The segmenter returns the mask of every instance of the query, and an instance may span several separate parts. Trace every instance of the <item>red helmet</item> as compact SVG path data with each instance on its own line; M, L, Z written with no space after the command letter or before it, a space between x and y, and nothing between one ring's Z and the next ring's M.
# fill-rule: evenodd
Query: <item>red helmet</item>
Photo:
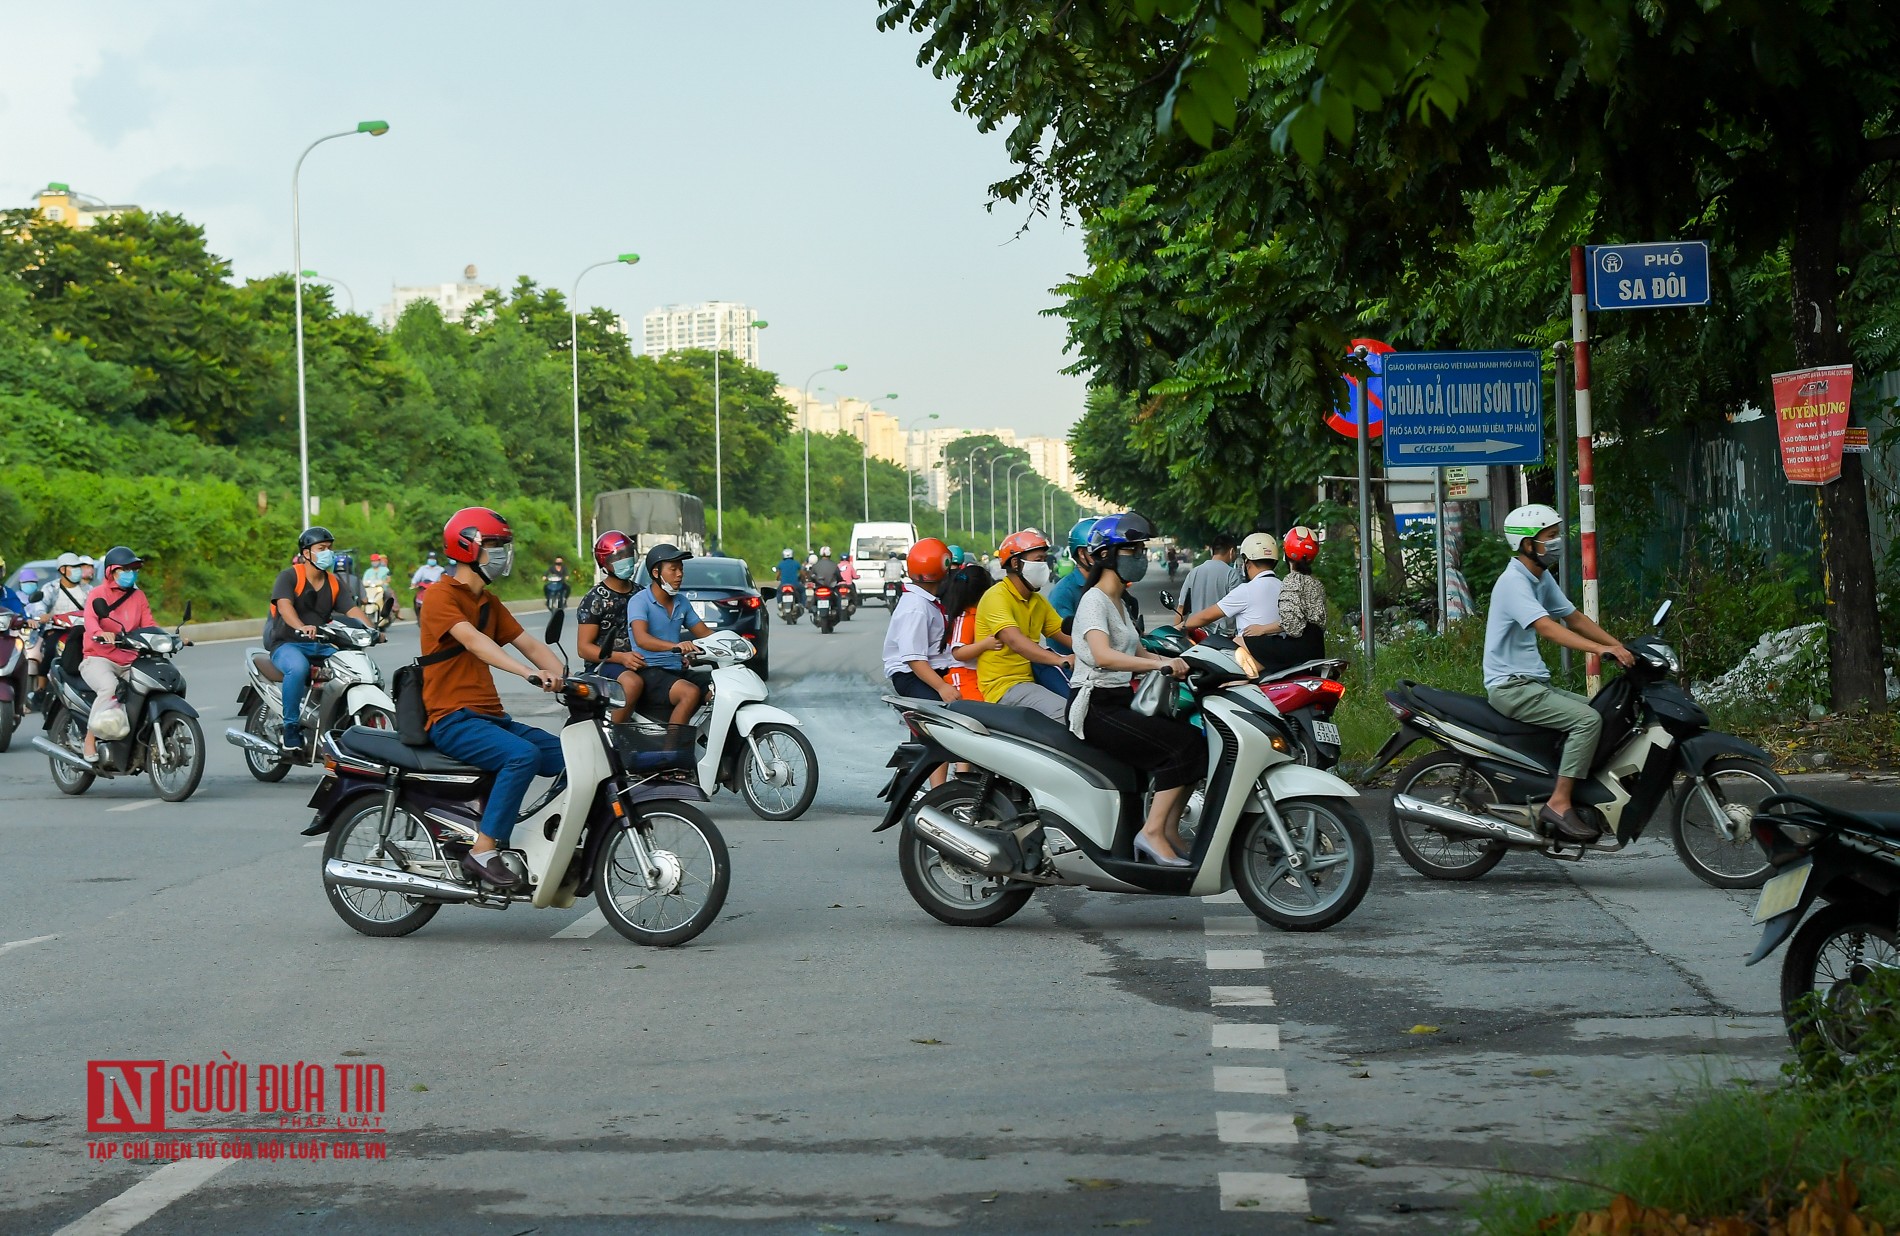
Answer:
M908 552L906 559L906 572L911 579L920 583L935 583L945 579L949 569L949 548L945 542L937 538L925 538L915 543Z
M1037 549L1047 549L1049 545L1047 538L1037 530L1031 528L1014 533L1005 538L999 547L997 556L1006 570L1014 558Z
M443 535L444 552L451 561L472 565L479 559L481 545L498 541L512 541L512 531L509 524L498 512L486 507L468 507L457 511L445 524Z
M598 537L593 546L594 558L598 566L604 570L609 570L613 561L619 558L638 555L636 543L624 532L617 530L609 530Z
M1303 525L1287 531L1282 541L1282 550L1285 557L1290 563L1308 563L1316 558L1321 544L1312 529Z

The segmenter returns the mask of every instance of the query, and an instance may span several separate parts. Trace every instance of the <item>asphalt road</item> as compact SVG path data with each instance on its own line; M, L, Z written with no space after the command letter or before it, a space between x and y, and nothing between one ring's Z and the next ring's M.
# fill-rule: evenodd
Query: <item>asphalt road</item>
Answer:
M1784 1057L1772 966L1744 970L1751 896L1702 887L1661 840L1575 866L1514 857L1476 885L1432 885L1404 868L1383 838L1383 801L1363 800L1380 847L1373 891L1350 920L1318 936L1262 931L1237 903L1045 892L1002 928L957 931L924 916L902 889L889 836L869 834L897 723L876 698L883 611L870 608L832 634L775 626L773 701L802 717L824 769L816 807L800 822L764 824L723 792L710 807L730 843L734 874L724 915L689 947L646 951L565 911L446 909L416 935L395 941L359 937L331 913L303 827L314 772L259 786L219 736L234 710L243 644L200 645L179 658L214 744L202 789L185 805L157 803L144 779L101 782L82 798L61 797L24 740L0 758L0 992L0 1230L21 1233L417 1232L1069 1232L1106 1226L1193 1232L1303 1232L1315 1214L1350 1232L1446 1225L1484 1170L1561 1166L1595 1134L1652 1120L1658 1099L1703 1074L1770 1076ZM332 1118L342 1064L386 1069L385 1135L276 1139L330 1147L321 1160L90 1158L86 1119L89 1061L225 1062L325 1065ZM1889 788L1821 781L1805 788L1870 806L1896 797ZM549 724L548 701L526 690L505 692L519 716ZM262 1123L256 1111L240 1117L174 1113L172 1127ZM400 628L380 659L390 669L413 648L413 628ZM373 1141L385 1160L334 1157Z

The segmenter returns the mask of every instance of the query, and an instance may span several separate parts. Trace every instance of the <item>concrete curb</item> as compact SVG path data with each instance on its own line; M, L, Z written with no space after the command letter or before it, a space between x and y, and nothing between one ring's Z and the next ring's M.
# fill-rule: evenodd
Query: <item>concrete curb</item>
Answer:
M231 642L243 640L262 643L262 628L264 620L260 618L185 624L184 633L196 643ZM507 602L506 607L513 614L544 610L544 602L539 599L524 599ZM414 626L413 620L398 621L394 626Z

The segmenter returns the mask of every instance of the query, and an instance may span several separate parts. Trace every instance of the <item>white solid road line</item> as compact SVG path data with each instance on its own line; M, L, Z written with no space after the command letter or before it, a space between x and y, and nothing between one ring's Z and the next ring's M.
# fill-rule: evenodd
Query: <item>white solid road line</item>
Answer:
M1220 1141L1235 1144L1297 1144L1299 1139L1292 1115L1283 1113L1260 1113L1217 1111L1217 1134Z
M1260 931L1260 920L1250 915L1245 917L1239 916L1218 916L1208 917L1204 922L1204 933L1209 936L1254 936Z
M1285 1095L1287 1091L1284 1069L1276 1067L1253 1067L1215 1066L1213 1070L1214 1089L1218 1092Z
M1266 966L1263 949L1243 949L1231 950L1211 949L1206 951L1206 967L1211 970L1229 970L1262 969Z
M1222 1211L1258 1210L1288 1213L1309 1213L1310 1207L1305 1180L1279 1173L1224 1172L1219 1175Z
M166 1206L205 1183L219 1172L235 1164L236 1160L204 1160L192 1159L170 1164L56 1232L53 1236L120 1236L150 1218Z
M127 812L141 810L158 804L163 800L153 798L129 802L120 805L107 808L108 812Z
M0 955L15 949L39 943L49 942L60 938L55 934L49 934L0 944Z
M327 838L323 837L319 837L305 842L301 848L313 848L321 846L325 844Z
M596 907L553 935L553 939L575 939L591 937L606 927L607 923L602 911Z
M1281 1048L1279 1029L1277 1024L1224 1024L1218 1023L1212 1026L1212 1046L1217 1049L1234 1049L1277 1051Z
M1272 988L1265 986L1217 986L1210 987L1211 1002L1214 1007L1273 1007L1275 1003Z
M1243 904L1237 890L1230 890L1223 893L1201 897L1202 902L1209 905L1239 905Z

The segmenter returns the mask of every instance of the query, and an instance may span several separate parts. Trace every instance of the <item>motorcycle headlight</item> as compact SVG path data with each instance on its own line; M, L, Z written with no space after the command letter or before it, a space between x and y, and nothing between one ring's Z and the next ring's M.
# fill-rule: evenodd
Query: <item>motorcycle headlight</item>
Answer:
M1681 664L1678 655L1669 645L1657 645L1654 649L1655 656L1670 675L1676 675L1681 673Z

